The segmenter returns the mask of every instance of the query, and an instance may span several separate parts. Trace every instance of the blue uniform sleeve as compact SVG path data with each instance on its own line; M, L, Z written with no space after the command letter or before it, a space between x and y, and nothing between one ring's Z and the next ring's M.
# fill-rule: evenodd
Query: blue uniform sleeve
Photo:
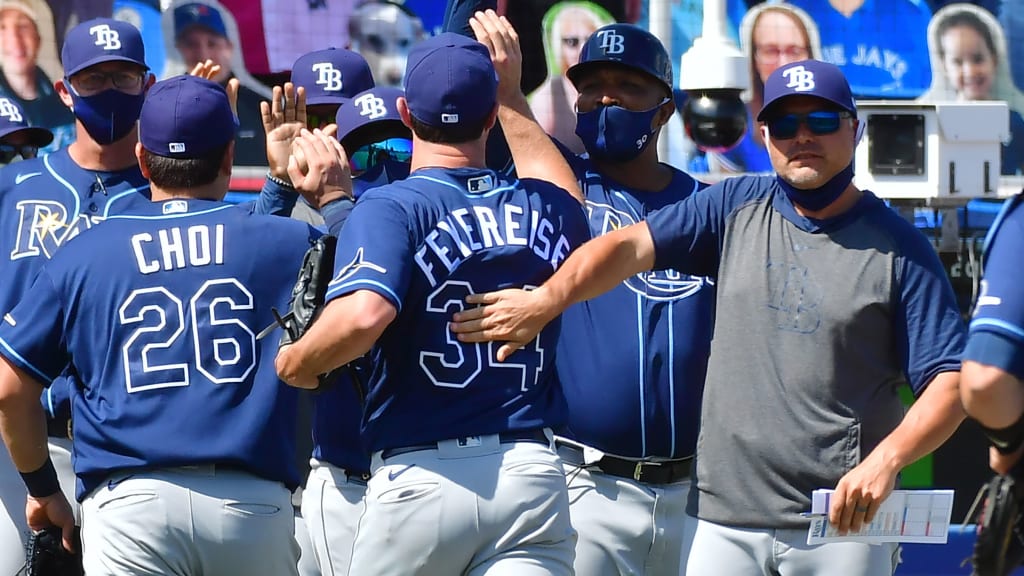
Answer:
M0 325L0 355L45 385L49 385L62 371L70 361L63 337L63 303L46 268L42 268L26 294L31 295L22 300L9 312L5 314Z
M646 220L655 246L655 270L673 269L683 273L698 276L717 277L726 217L728 210L726 203L726 187L724 182L703 189L680 201L652 212Z
M343 198L338 200L331 202L324 206L321 213L328 228L328 233L335 236L339 236L341 230L353 210L355 203L352 199Z
M409 226L409 218L399 203L389 198L379 197L371 192L369 196L363 196L353 209L351 217L341 230L335 261L335 274L327 289L326 302L355 291L365 289L373 291L387 299L400 311L411 277L409 265L414 262L423 265L422 258L416 256Z
M952 287L934 249L922 234L908 225L904 252L896 258L896 277L898 297L894 326L898 351L909 384L915 395L919 395L930 381L941 372L959 370L967 332Z
M298 198L298 193L293 189L286 188L267 178L256 200L239 204L243 209L247 209L250 214L265 214L283 216L288 216L292 211Z
M982 286L970 324L968 344L964 354L965 359L1000 368L1024 380L1024 291L1020 288L1024 273L1020 260L1020 253L1024 245L1024 212L1018 199L1009 200L1006 208L993 226L985 250Z

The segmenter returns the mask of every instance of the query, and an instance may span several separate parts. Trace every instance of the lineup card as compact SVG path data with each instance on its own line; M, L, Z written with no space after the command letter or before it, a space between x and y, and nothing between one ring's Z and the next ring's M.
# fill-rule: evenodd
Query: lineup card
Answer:
M872 523L855 532L839 535L835 527L830 523L827 515L833 490L819 489L812 493L811 523L808 532L807 545L844 541L850 541L874 543L891 542L924 543L943 544L947 542L954 497L954 490L896 490L883 502Z

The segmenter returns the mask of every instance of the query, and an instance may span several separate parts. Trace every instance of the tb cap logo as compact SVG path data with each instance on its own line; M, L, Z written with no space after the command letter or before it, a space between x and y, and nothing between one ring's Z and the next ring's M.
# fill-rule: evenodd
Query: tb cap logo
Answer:
M23 117L18 107L7 98L0 98L0 116L8 119L12 122L23 122Z
M372 120L387 115L387 109L383 99L372 94L365 94L354 100L352 103L360 108L360 115L368 118Z
M110 28L107 24L95 25L89 29L89 34L96 37L95 45L102 46L104 50L116 50L122 47L118 32Z
M815 87L814 76L813 72L806 70L802 64L788 69L782 72L783 76L789 79L789 83L785 87L792 88L798 92L812 91Z
M315 83L324 87L325 91L339 91L343 88L342 75L342 71L334 67L331 62L313 63L312 70L317 73L317 79Z
M613 30L602 30L597 33L600 38L600 47L605 54L620 54L624 52L624 43L625 37Z

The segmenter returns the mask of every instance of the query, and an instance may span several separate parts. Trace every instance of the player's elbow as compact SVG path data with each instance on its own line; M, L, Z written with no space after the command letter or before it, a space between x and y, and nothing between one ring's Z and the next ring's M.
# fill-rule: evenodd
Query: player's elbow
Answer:
M970 361L964 361L960 375L959 390L961 402L967 414L989 427L1000 428L1008 426L1019 419L1021 411L1024 407L1024 392L1019 381L1012 375L999 368Z
M364 301L359 303L360 314L355 315L352 319L351 330L352 337L350 343L349 352L357 357L367 353L397 316L397 309L387 300L372 292L356 293Z
M10 364L6 358L0 357L0 412L23 411L26 405L38 404L40 395L43 389L39 383L29 377L19 369Z

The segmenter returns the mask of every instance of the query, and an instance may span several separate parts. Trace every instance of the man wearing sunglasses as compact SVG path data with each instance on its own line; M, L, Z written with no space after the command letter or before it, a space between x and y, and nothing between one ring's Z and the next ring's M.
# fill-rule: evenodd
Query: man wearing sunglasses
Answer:
M4 97L0 99L0 165L6 165L16 161L35 158L40 148L47 146L54 140L54 134L46 128L31 126L21 107L12 99Z
M776 175L731 178L649 215L644 221L596 238L574 252L554 276L533 292L507 291L467 298L469 304L488 303L456 314L454 329L460 341L506 341L497 354L503 359L571 304L598 296L634 274L668 268L718 279L715 329L704 392L694 485L687 506L689 551L683 553L687 576L835 574L870 576L893 573L898 556L897 545L844 542L807 546L811 491L834 488L828 520L842 532L858 530L871 521L895 485L900 469L942 445L964 418L958 391L960 360L965 331L951 287L930 241L869 191L861 191L851 182L858 121L848 82L837 66L815 61L800 61L778 68L765 83L765 106L758 118ZM901 382L908 382L918 399L905 415L896 389Z

